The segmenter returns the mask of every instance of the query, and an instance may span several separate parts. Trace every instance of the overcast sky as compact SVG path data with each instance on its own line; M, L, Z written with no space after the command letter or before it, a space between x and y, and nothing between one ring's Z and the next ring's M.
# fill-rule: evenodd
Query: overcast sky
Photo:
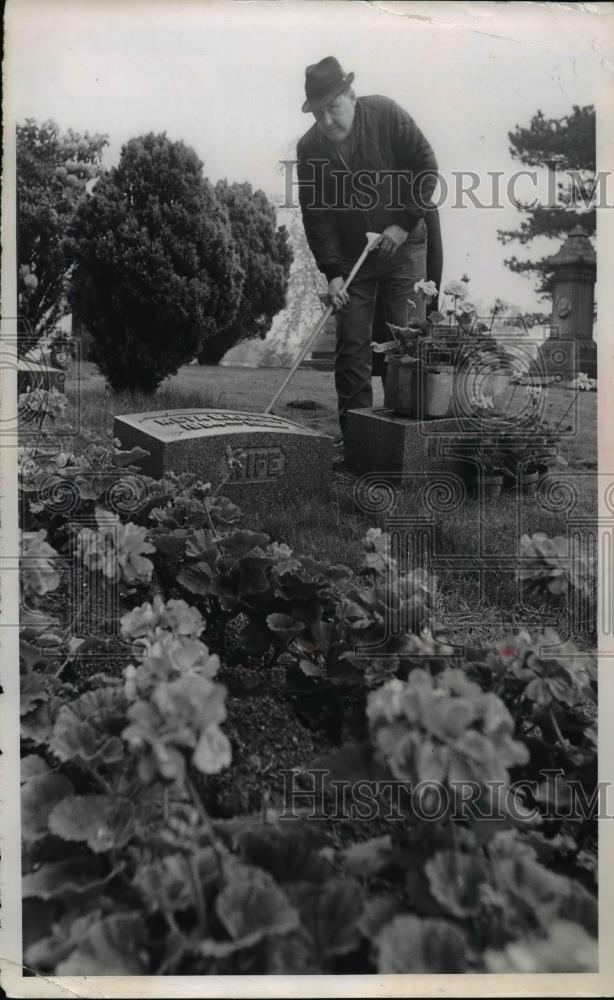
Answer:
M562 116L576 104L596 103L611 85L614 57L610 41L613 4L450 3L274 2L214 2L207 0L10 0L7 10L8 98L15 120L54 118L61 127L109 133L106 165L116 164L123 142L150 129L183 140L198 151L210 179L246 180L274 195L284 193L279 161L292 153L295 141L313 120L301 113L305 65L333 53L355 77L357 94L383 94L396 100L413 116L435 149L443 176L449 179L453 171L504 171L504 181L518 166L509 155L507 133L517 124L527 124L539 107L546 116ZM442 209L446 280L468 272L474 298L490 302L498 296L530 309L537 306L530 281L508 271L502 260L513 251L497 242L495 230L517 225L520 215L505 198L505 209L454 208L448 200ZM482 201L488 196L487 179L479 190Z

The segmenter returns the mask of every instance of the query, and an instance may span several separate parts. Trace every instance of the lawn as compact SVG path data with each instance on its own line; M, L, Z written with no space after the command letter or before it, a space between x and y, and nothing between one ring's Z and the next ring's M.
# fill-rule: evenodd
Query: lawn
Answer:
M419 489L397 489L395 509L379 514L365 514L354 497L355 478L347 472L336 474L328 501L308 500L292 509L274 506L246 516L246 527L264 531L297 551L357 569L362 560L362 539L369 526L386 527L386 517L427 519L431 533L430 566L439 578L441 590L440 618L456 639L464 641L480 636L489 641L513 624L536 625L545 621L543 608L520 603L516 565L522 535L542 531L550 535L566 535L568 519L593 518L597 509L597 446L596 393L582 393L576 398L572 390L555 387L548 389L546 419L566 430L560 449L569 466L557 472L557 478L575 498L571 506L563 507L556 489L549 498L504 496L482 508L478 499L467 499L460 508L435 514L424 506ZM248 369L240 367L186 366L151 395L109 392L92 365L84 363L79 378L68 378L67 391L71 407L79 400L81 426L110 433L115 414L168 408L209 407L262 412L286 374L283 369ZM275 408L277 413L334 437L339 436L333 373L300 369ZM291 408L287 403L303 399L313 400L318 408L310 410ZM374 379L374 406L384 405L380 379ZM567 627L564 612L550 619L563 633ZM588 636L575 634L576 641L587 642Z

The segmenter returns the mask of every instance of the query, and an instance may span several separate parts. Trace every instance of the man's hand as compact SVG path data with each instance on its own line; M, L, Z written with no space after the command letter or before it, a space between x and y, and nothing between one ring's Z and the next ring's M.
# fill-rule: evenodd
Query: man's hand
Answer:
M407 231L397 225L391 225L385 229L382 235L381 241L378 246L379 253L385 258L389 258L393 256L397 250L405 241L408 235Z
M329 282L328 287L328 293L330 302L335 309L340 309L349 302L349 293L343 289L345 279L342 277L336 277Z

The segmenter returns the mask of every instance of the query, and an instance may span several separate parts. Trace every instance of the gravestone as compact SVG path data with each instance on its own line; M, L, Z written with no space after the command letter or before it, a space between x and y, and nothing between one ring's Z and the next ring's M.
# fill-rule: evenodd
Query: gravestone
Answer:
M555 332L540 346L540 356L547 374L556 375L561 380L566 378L573 379L581 371L592 377L597 377L597 346L592 337L593 325L594 291L596 276L596 253L585 230L578 224L570 233L558 252L546 261L553 272L553 308L551 322Z
M328 497L331 480L334 446L331 438L276 415L211 409L189 409L128 414L115 417L114 432L126 450L138 445L151 453L140 465L145 474L158 478L171 471L178 473L191 472L215 488L229 477L219 491L243 507L262 507L275 501L316 495ZM229 469L227 450L242 464Z
M399 416L389 409L366 408L348 412L346 419L345 442L346 463L351 470L360 474L374 472L389 473L402 485L410 482L416 474L443 472L457 473L459 469L458 447L464 436L471 431L475 432L475 423L466 418L446 418L422 420ZM455 456L455 442L458 450Z
M335 314L332 314L327 321L311 352L310 357L303 362L302 367L314 370L325 371L334 371L335 363L336 339L336 332L337 326Z
M46 364L42 364L22 357L17 360L17 386L19 394L38 389L49 391L54 388L63 393L65 392L65 385L67 376L65 370Z

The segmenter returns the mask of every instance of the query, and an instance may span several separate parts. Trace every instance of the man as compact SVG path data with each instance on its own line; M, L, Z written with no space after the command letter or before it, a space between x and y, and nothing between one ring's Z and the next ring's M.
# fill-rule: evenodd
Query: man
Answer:
M313 113L316 122L300 140L297 146L299 197L306 237L319 269L327 276L329 299L338 312L335 376L341 430L345 430L347 410L372 406L371 368L372 364L371 343L376 294L380 295L386 321L402 327L408 324L408 299L414 300L414 283L427 276L427 229L424 217L436 182L437 163L431 147L411 117L392 100L379 96L357 98L352 88L354 73L345 74L336 58L328 57L306 69L304 113ZM366 244L367 231L382 234L378 248L370 253L347 292L342 290L343 283ZM416 300L415 319L425 319L424 301Z

